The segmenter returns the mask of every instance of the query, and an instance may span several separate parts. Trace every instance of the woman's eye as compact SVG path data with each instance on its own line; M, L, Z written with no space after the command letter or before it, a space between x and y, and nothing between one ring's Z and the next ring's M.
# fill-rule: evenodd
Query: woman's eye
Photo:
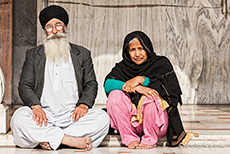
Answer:
M130 51L135 51L135 49L130 49Z
M139 48L137 49L139 50L143 50L143 48L141 47Z

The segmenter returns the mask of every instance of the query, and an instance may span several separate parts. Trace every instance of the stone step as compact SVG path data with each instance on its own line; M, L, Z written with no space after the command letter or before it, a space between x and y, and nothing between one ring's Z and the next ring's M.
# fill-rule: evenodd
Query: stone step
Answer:
M220 135L199 135L199 137L193 137L191 141L185 146L194 147L230 147L230 135L224 135L226 136ZM122 146L121 139L119 135L107 135L101 145L102 146L112 146L110 147ZM166 138L160 138L157 144L159 146L165 146L166 144Z
M193 137L192 139L187 146L192 147L208 147L206 148L215 147L230 147L230 135L199 135L199 137ZM120 135L107 135L103 141L100 146L116 147L121 146L122 146ZM10 133L4 134L0 134L0 146L3 146L14 147L15 145L13 141L13 138L12 131L8 132ZM166 138L160 138L157 144L157 145L161 146L165 146L166 142Z
M13 135L11 130L10 132L9 132L6 134L0 134L0 146L15 146L13 139Z

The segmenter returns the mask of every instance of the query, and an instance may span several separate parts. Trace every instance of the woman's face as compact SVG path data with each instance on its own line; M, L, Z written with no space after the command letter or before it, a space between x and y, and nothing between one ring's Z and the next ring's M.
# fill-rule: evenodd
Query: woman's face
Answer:
M131 60L138 65L142 64L143 62L147 60L147 56L146 52L140 43L138 39L135 39L129 46L129 52Z

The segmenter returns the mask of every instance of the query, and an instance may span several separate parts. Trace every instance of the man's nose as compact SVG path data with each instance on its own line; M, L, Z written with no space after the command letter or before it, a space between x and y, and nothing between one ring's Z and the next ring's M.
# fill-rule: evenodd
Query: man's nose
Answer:
M52 31L55 35L58 31L55 26L54 26L52 30Z

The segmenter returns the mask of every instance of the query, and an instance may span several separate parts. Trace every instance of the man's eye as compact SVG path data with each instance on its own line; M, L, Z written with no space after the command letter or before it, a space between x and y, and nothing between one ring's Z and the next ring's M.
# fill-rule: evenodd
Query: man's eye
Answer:
M52 28L52 25L47 25L46 28Z
M62 23L56 23L56 26L62 26Z

